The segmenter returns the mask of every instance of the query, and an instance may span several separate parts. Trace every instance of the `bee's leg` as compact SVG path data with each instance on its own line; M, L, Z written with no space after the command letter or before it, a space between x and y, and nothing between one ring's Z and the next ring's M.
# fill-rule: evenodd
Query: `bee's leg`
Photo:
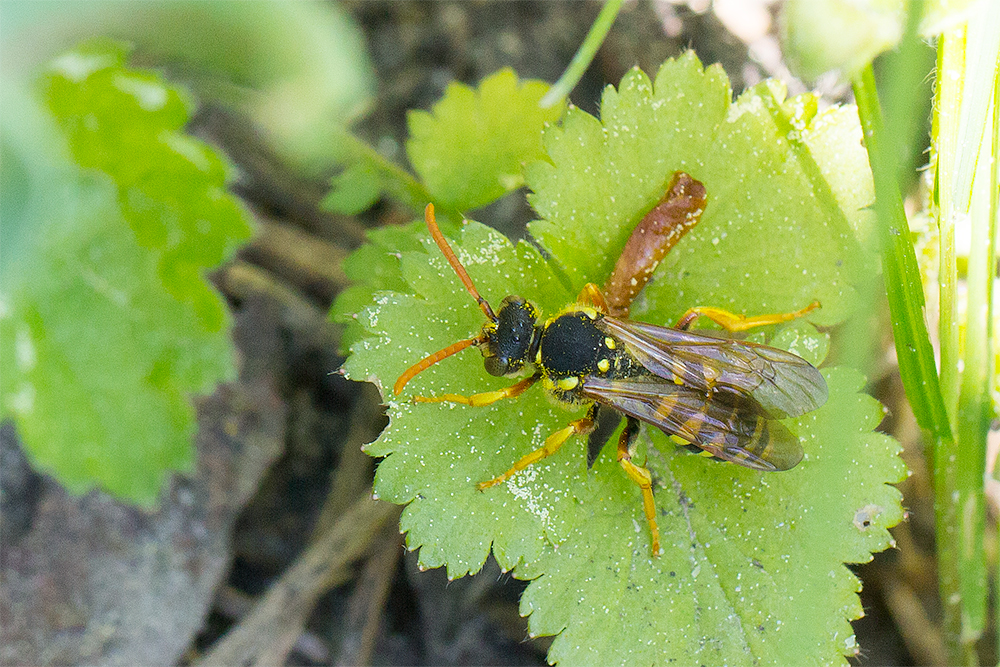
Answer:
M659 263L684 234L697 224L707 203L707 196L705 186L684 172L675 172L664 196L641 220L630 235L604 288L604 295L607 301L609 314L616 317L627 317L632 302L648 281Z
M508 387L493 391L475 394L468 397L454 394L446 394L430 397L414 396L412 400L418 403L435 403L444 402L457 403L477 407L486 406L503 399L517 397L539 380L541 376L536 374L522 380Z
M815 301L804 308L790 313L768 314L749 317L739 314L735 314L715 307L695 307L688 310L677 323L676 328L686 330L701 316L705 316L728 331L733 332L744 331L755 327L786 322L803 316L820 307L819 301Z
M599 287L593 283L587 283L576 298L578 302L591 305L603 314L609 314L608 306L604 296Z
M656 520L656 512L652 489L652 478L649 470L632 462L631 457L631 447L639 431L640 422L632 417L627 417L626 425L619 439L617 457L618 461L630 479L641 488L643 499L643 508L651 533L652 555L657 558L660 554L659 530Z
M482 490L504 482L518 472L539 461L553 454L573 435L589 433L594 426L596 411L596 402L589 409L585 417L573 421L567 426L549 436L541 447L519 459L511 468L494 479L477 484L477 489Z

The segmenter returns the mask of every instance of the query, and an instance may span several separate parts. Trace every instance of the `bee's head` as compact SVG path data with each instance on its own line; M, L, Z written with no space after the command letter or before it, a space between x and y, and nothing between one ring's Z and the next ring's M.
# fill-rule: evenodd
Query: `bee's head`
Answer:
M495 320L489 320L483 325L478 346L484 356L485 369L492 375L501 376L513 374L520 370L529 359L535 339L536 323L539 311L530 303L520 296L507 296L502 302Z
M481 296L464 268L443 236L436 222L433 205L429 203L425 210L425 221L434 240L470 295L474 298L487 320L477 337L461 340L429 355L406 370L396 381L392 391L397 396L411 379L434 364L471 346L479 347L485 357L485 368L492 375L501 376L513 373L521 369L532 353L536 338L534 334L537 311L533 306L521 297L507 296L502 303L499 314L495 314L487 300Z

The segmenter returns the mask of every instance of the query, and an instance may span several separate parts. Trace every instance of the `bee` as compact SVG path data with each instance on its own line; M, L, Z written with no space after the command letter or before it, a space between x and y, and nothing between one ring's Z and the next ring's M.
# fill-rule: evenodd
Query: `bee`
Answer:
M527 467L555 453L573 435L594 435L599 410L623 414L627 422L618 439L617 460L626 474L640 489L654 557L661 553L651 472L633 460L634 444L642 422L654 426L707 456L761 471L780 471L794 468L804 456L800 440L778 420L805 414L820 407L827 400L827 387L821 373L803 358L773 347L688 330L703 315L731 332L792 320L820 307L817 301L796 312L748 317L709 307L690 308L672 328L627 319L631 304L668 251L698 222L708 200L704 186L686 173L676 172L660 202L644 216L630 236L603 290L589 282L574 303L544 321L535 305L517 295L506 296L496 312L479 292L438 228L431 203L425 209L425 219L432 237L487 319L477 336L457 342L419 361L400 376L392 389L397 396L411 379L434 364L471 346L482 352L486 371L495 376L527 376L508 387L469 396L450 394L412 398L417 403L448 402L480 407L518 396L540 381L545 392L570 409L588 408L586 414L548 437L541 447L520 458L507 471L477 485L481 491L501 483ZM592 443L588 452L589 467L604 443Z

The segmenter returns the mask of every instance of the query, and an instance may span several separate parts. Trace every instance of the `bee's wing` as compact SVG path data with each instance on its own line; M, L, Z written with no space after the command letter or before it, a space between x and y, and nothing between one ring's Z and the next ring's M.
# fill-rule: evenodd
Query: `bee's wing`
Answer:
M707 392L719 389L748 396L756 401L772 417L780 419L804 414L820 407L827 400L828 390L824 379L817 369L797 355L768 346L604 316L597 324L607 333L622 341L643 366L655 375L673 381L677 378L685 385Z
M738 394L715 393L709 400L703 392L656 378L608 379L591 376L584 378L582 391L585 396L659 428L669 435L676 435L719 458L750 468L768 471L787 470L798 464L804 455L799 439L779 422L769 419L756 402Z

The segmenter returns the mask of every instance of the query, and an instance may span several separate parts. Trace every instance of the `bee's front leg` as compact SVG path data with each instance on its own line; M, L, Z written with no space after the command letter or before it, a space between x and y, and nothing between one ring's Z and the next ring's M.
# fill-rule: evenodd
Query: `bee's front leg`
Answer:
M526 455L520 459L508 470L494 479L477 484L477 489L482 490L504 482L518 472L539 461L553 454L573 435L589 433L593 429L596 415L596 403L591 405L585 417L575 420L565 427L549 436L541 447Z
M587 283L578 295L577 302L590 305L603 314L609 314L609 308L604 296L599 287L593 283Z
M487 406L500 400L517 397L538 381L542 375L537 373L508 387L493 391L480 393L469 396L465 396L454 394L446 394L431 397L419 396L414 396L412 400L417 403L437 403L446 402L462 404L477 407Z

